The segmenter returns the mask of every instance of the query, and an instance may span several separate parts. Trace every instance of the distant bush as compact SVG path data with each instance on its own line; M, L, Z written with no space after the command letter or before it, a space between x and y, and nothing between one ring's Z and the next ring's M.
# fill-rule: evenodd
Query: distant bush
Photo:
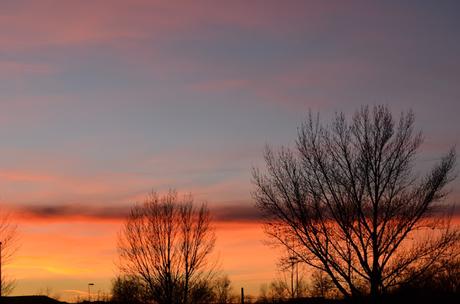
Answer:
M460 256L454 256L449 259L441 259L432 265L425 273L409 283L399 287L400 288L394 290L393 294L402 297L412 296L427 297L455 297L460 301Z
M112 287L112 302L122 304L139 304L146 303L146 288L143 284L140 279L134 276L119 276L113 280Z

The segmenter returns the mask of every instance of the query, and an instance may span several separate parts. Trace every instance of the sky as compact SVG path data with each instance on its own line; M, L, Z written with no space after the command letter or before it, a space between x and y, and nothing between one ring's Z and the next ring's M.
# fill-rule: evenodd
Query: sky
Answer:
M6 274L17 280L14 294L50 293L68 301L86 295L88 282L95 282L94 292L109 292L111 279L117 274L116 240L127 210L153 190L164 192L173 187L181 193L191 192L197 202L207 201L215 215L218 239L216 249L223 270L228 273L236 289L243 287L256 295L260 285L276 277L277 252L264 244L264 236L252 198L251 167L263 167L263 151L266 143L275 147L294 144L298 126L312 110L326 120L338 110L350 114L363 105L386 104L395 114L412 109L416 115L416 126L423 131L425 140L418 158L421 173L451 147L460 144L458 115L460 111L460 3L456 1L239 1L41 1L1 0L0 8L0 211L12 214L12 219L18 226L20 247L12 261L4 267ZM451 184L450 202L460 199L460 183L458 179Z

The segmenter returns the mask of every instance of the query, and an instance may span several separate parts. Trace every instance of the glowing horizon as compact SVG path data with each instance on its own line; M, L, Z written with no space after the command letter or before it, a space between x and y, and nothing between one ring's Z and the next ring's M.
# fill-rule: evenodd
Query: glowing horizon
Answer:
M111 280L120 273L117 267L117 235L123 224L123 219L113 219L97 220L85 218L59 219L51 222L37 219L31 221L22 219L17 221L20 228L21 246L14 259L4 267L9 277L14 278L17 286L12 294L19 295L48 294L55 297L74 302L78 296L87 297L87 282L95 283L94 291L103 294L110 294ZM217 263L219 271L228 275L232 281L236 291L241 285L249 294L258 295L260 284L276 274L277 250L267 250L266 245L261 242L265 239L260 223L242 222L213 222L218 236L215 250L210 258L210 263ZM245 256L244 260L234 257ZM66 231L65 236L61 231ZM257 254L263 251L263 255Z

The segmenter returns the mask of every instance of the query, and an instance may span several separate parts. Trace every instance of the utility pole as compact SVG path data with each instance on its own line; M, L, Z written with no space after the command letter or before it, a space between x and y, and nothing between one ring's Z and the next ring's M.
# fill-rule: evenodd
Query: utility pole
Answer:
M298 270L299 258L295 256L293 255L289 257L289 260L291 268L291 294L292 298L298 298L299 296L299 275ZM295 268L295 290L294 287L294 266Z
M297 259L296 264L296 298L299 298L299 272L298 270L299 262Z
M294 263L292 259L291 261L291 298L295 298L294 289Z

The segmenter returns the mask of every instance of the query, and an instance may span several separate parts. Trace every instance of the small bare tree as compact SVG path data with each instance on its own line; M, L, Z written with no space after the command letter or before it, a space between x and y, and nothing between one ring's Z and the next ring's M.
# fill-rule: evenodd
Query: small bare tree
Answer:
M205 204L197 208L193 204L192 195L186 196L180 201L176 192L171 191L164 197L152 192L143 204L134 206L128 219L119 237L119 251L121 259L120 267L124 273L139 277L145 285L152 299L159 303L200 303L199 297L204 298L208 296L205 291L209 289L212 272L208 266L207 260L215 245L215 236L211 221L210 214Z
M331 297L334 287L334 285L332 281L328 275L323 271L319 270L315 270L311 275L311 281L310 294L315 297L319 297L326 298Z
M453 149L422 179L413 173L414 159L422 140L421 133L414 133L414 116L412 112L402 113L399 122L395 122L389 108L377 105L373 110L363 107L356 112L350 124L343 113L338 113L330 125L324 125L310 115L308 120L299 128L296 149L282 148L280 152L274 152L268 147L265 154L266 172L253 169L253 179L255 186L254 197L259 208L266 218L266 231L276 242L285 246L305 263L327 274L337 288L345 297L358 296L369 294L375 297L424 273L438 258L442 258L459 239L459 232L441 219L440 209L442 200L446 195L445 187L453 178L452 173L456 157Z
M280 302L288 300L291 297L289 285L287 281L281 278L273 279L270 283L268 292L269 298L272 302Z
M2 214L0 217L0 297L7 295L12 292L15 284L14 280L8 278L5 274L4 268L3 266L9 262L16 251L18 247L17 246L18 237L17 230L17 226L11 222L10 216L7 214Z
M213 283L214 303L219 304L230 304L236 302L237 297L233 294L233 290L232 286L231 281L228 276L229 275L221 275L221 276L215 279Z

